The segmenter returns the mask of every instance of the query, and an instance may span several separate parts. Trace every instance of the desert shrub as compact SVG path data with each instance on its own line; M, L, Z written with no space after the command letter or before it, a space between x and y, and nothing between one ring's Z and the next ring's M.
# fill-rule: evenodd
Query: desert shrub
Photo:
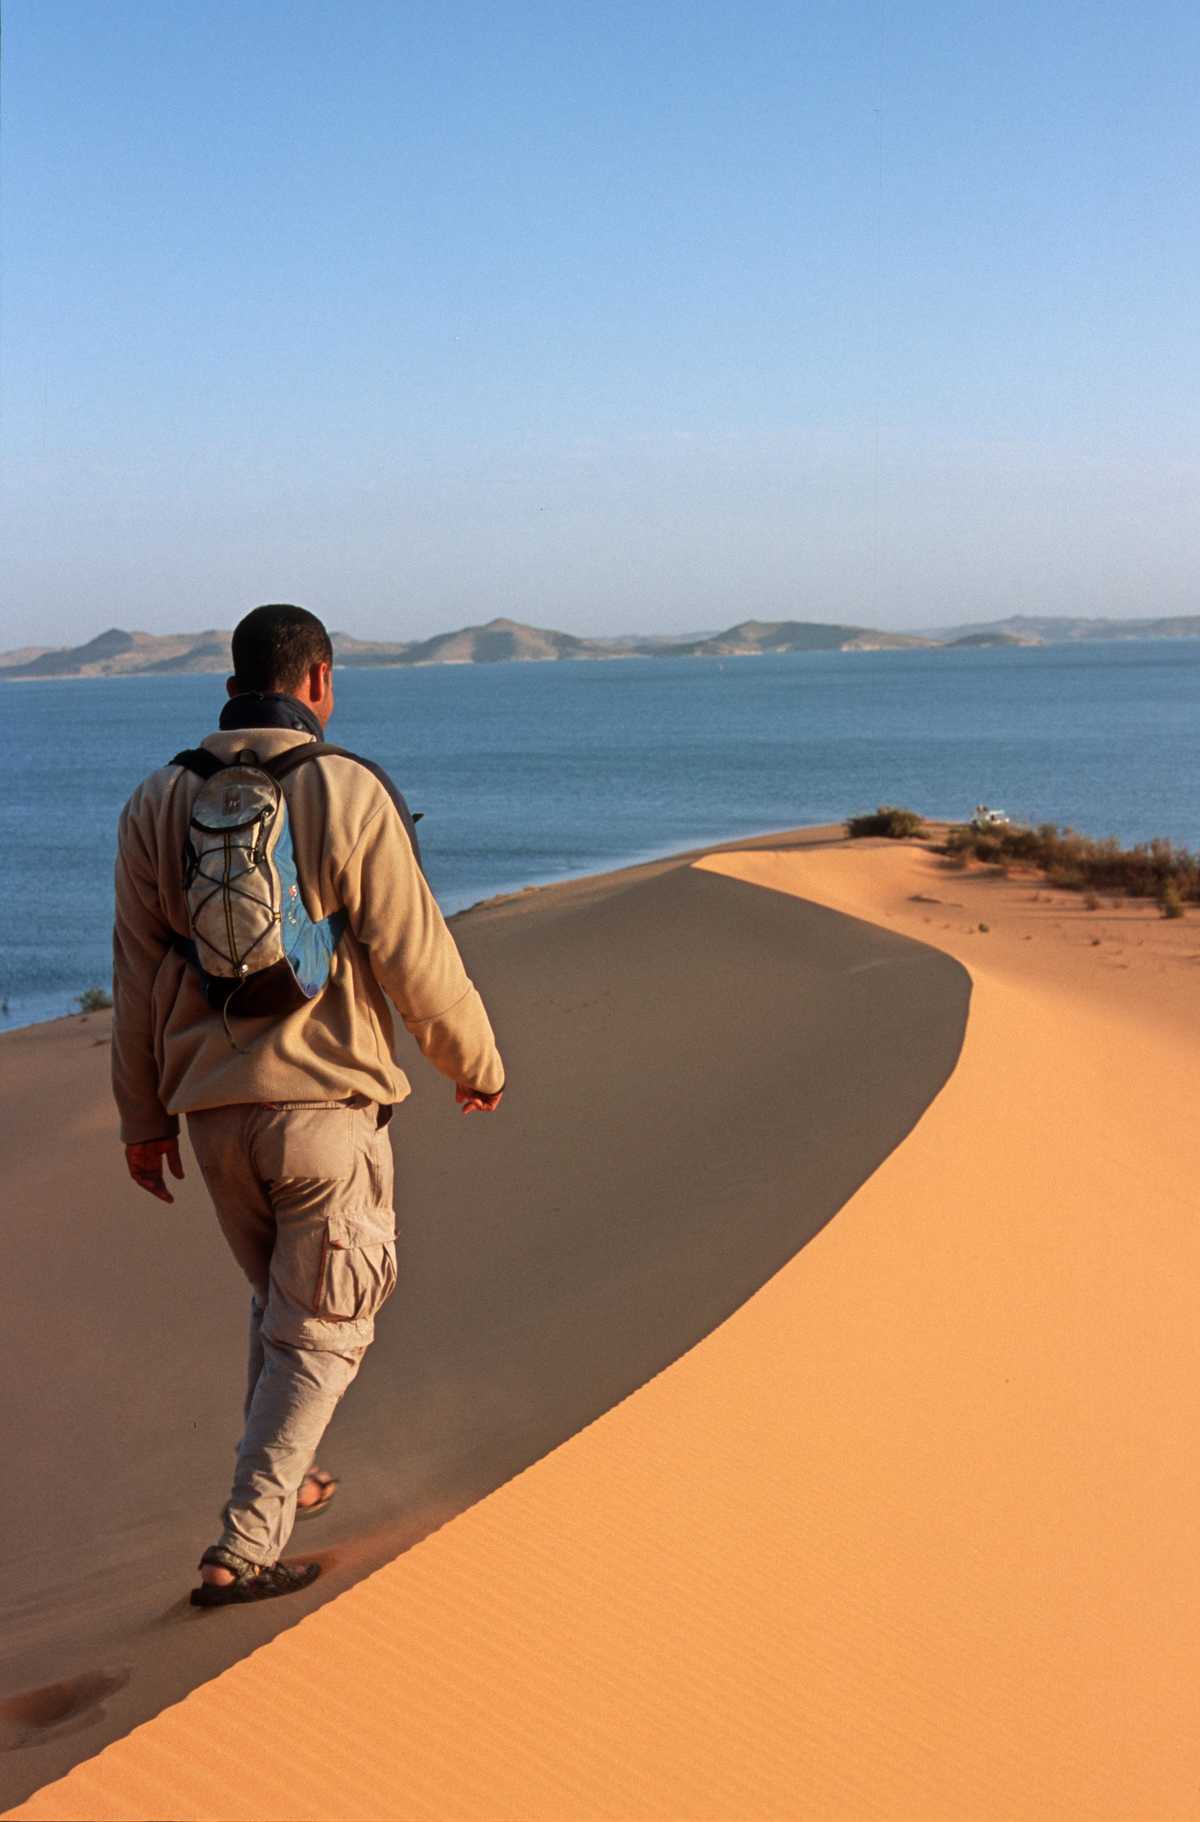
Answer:
M1184 903L1177 884L1170 879L1164 886L1159 896L1160 909L1163 916L1170 919L1183 917L1184 913Z
M1061 890L1082 890L1086 882L1085 874L1078 868L1067 863L1059 862L1047 868L1047 879L1050 884Z
M1006 831L1006 851L1014 861L1026 861L1035 859L1038 851L1039 836L1035 830L1018 825L1010 828Z
M1101 900L1094 891L1089 890L1086 895L1085 900L1085 906L1088 910L1093 911L1098 910L1101 906Z
M880 805L873 814L866 814L846 819L844 826L849 837L882 836L898 839L908 838L919 833L923 827L923 819L914 811L894 806Z
M90 986L77 996L77 1002L83 1015L111 1008L113 1003L111 993L99 986Z
M1101 840L1085 837L1069 827L1046 823L1035 829L1022 826L993 826L982 830L965 823L951 828L939 852L960 866L973 859L993 866L1020 863L1041 868L1050 884L1061 889L1087 892L1089 908L1098 909L1100 891L1161 901L1169 886L1183 904L1200 901L1200 858L1160 837L1124 850L1112 835Z

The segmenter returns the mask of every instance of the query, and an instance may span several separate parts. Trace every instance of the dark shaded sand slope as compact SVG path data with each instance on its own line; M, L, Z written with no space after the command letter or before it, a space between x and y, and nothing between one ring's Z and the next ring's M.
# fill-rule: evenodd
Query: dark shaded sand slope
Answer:
M343 1478L336 1507L316 1525L298 1527L293 1550L320 1553L328 1570L310 1595L233 1614L195 1615L184 1598L224 1493L240 1403L245 1292L219 1241L192 1164L173 1210L138 1196L124 1178L107 1094L106 1018L17 1032L0 1042L8 1199L8 1384L0 1421L7 1490L0 1588L0 1802L9 1806L322 1604L555 1447L689 1349L806 1244L907 1133L952 1071L965 1027L969 979L954 959L863 922L672 861L520 897L466 914L455 930L492 1009L510 1068L511 1095L498 1117L461 1119L449 1089L414 1059L414 1097L395 1119L403 1280L361 1374L332 1429L322 1458ZM810 846L814 833L758 846Z

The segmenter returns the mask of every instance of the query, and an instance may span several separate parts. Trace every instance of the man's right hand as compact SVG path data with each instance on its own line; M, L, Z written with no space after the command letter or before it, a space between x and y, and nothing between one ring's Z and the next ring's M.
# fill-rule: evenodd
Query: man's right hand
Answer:
M504 1092L503 1088L491 1094L486 1094L471 1087L460 1084L456 1088L456 1101L461 1107L464 1114L474 1111L493 1111L499 1106Z
M163 1164L165 1159L174 1178L181 1180L184 1176L177 1138L154 1140L126 1145L125 1156L130 1176L138 1186L169 1205L175 1200L164 1181Z

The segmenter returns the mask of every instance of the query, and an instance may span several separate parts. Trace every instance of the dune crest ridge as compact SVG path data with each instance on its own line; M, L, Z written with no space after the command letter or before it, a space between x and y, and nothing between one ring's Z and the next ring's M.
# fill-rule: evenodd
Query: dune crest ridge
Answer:
M1193 1697L1200 1599L1195 1543L1199 1513L1200 1344L1194 1315L1200 1142L1194 1119L1195 937L1132 907L1105 916L1101 941L1063 894L1034 902L1030 884L951 874L920 847L871 844L711 855L697 865L731 884L794 894L934 944L966 963L975 987L959 1065L915 1129L809 1245L697 1347L580 1433L408 1553L9 1813L12 1817L540 1818L839 1818L1180 1818L1197 1814L1200 1738ZM796 1143L820 1144L798 1107Z

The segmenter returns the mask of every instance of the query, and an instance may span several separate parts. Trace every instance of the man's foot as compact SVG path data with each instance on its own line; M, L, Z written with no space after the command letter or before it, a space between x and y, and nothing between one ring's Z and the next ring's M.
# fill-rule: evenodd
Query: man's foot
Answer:
M325 1509L335 1496L338 1483L336 1479L323 1471L314 1467L304 1477L297 1495L296 1518L312 1518Z
M250 1602L299 1591L311 1584L321 1572L318 1563L258 1565L218 1545L210 1547L201 1558L201 1586L191 1591L190 1603L203 1608Z

